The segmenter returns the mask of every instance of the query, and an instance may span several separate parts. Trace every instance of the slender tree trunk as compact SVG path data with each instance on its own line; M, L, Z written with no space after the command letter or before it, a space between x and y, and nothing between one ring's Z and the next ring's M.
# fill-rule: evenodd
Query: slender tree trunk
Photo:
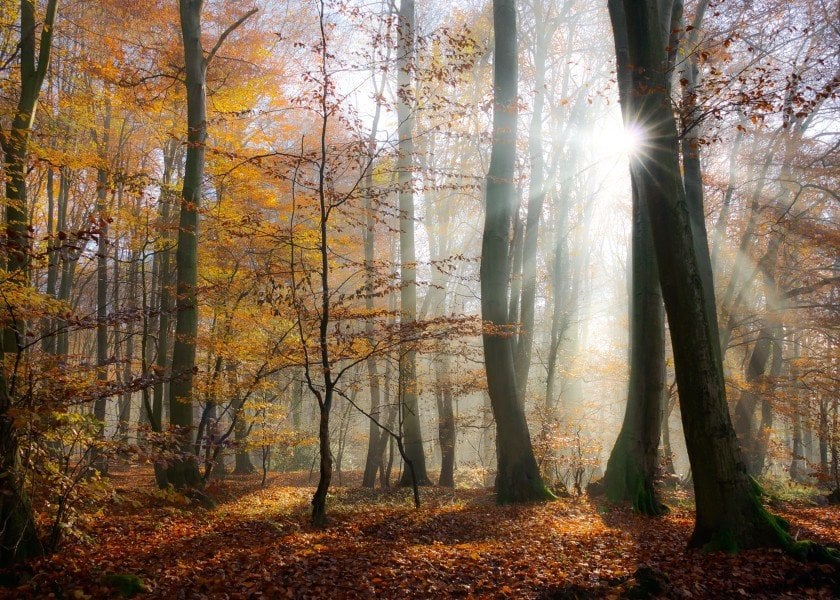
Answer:
M508 257L514 188L514 163L516 147L517 95L517 45L516 10L514 0L493 0L495 52L494 71L494 103L491 160L486 182L486 206L480 272L482 318L485 323L483 342L488 389L497 429L497 465L496 484L497 502L506 503L549 499L553 496L543 483L534 454L524 410L517 387L512 344L504 329L508 327L508 289L510 278Z
M181 156L176 142L170 141L164 147L164 168L159 201L158 228L162 243L158 252L157 277L157 309L158 313L157 326L157 348L154 371L157 379L154 386L149 420L153 431L161 434L164 430L164 404L167 399L165 392L172 374L170 355L170 342L171 314L174 308L172 295L173 275L171 264L171 208L174 196L172 188L177 170L177 162ZM169 484L167 472L163 464L155 461L155 478L159 487L164 488Z
M96 339L97 379L102 385L108 381L109 350L108 345L108 290L109 225L110 217L107 202L110 184L108 160L111 114L110 100L106 100L102 136L99 142L99 157L101 164L97 170L97 220L98 236L97 259L97 316ZM106 422L107 397L100 392L94 403L94 417L99 423L98 439L104 442ZM106 473L108 469L107 461L99 450L92 454L91 465L101 472ZM115 296L114 301L119 301Z
M364 236L365 276L365 307L368 312L368 318L365 324L365 332L370 344L374 343L374 291L376 273L375 262L375 225L373 171L373 163L376 152L376 138L381 111L381 104L379 100L382 96L386 79L383 74L378 91L375 111L367 144L369 160L364 180L365 192L365 214L366 218ZM376 481L376 475L380 460L377 454L380 430L373 418L369 419L368 444L362 486L368 488L374 488ZM381 406L381 393L376 360L372 355L366 361L370 395L370 415L378 420L380 416Z
M534 322L536 287L536 263L539 228L546 193L544 177L545 166L543 156L542 130L543 112L545 97L545 75L548 40L543 12L543 0L534 0L535 36L534 64L535 74L535 86L528 144L531 171L530 178L527 214L524 232L522 259L522 284L520 308L520 332L515 348L515 365L516 379L522 400L526 397L534 337Z
M48 259L46 289L46 294L52 298L57 298L57 287L59 268L58 238L55 225L56 207L54 187L54 169L50 167L47 173L47 197L48 201L47 214L47 255ZM54 328L54 319L45 316L42 325L42 338L41 346L44 353L53 356L56 352L56 338Z
M175 338L172 359L172 378L169 397L170 423L175 428L180 456L171 461L167 470L168 482L179 489L198 486L200 480L198 468L193 451L193 382L196 363L196 340L198 329L198 312L196 292L198 263L198 212L201 202L207 132L206 111L206 88L205 84L206 64L201 43L201 22L202 0L180 0L180 16L185 62L187 105L187 149L180 212L176 259L177 285Z
M673 406L667 394L663 402L662 433L662 451L661 455L663 468L663 472L669 485L673 486L676 476L676 472L673 459L674 457L670 434L670 425L669 421Z
M118 420L117 426L118 438L124 444L128 442L130 424L131 420L133 392L125 390L119 403ZM130 325L132 321L128 319L123 343L124 347L123 385L127 386L131 385L134 355L134 338ZM130 256L128 279L128 298L126 304L132 316L136 308L135 301L138 296L137 279L139 252L132 252Z
M397 167L399 180L400 241L401 324L407 335L412 335L417 313L415 241L415 213L413 187L414 143L414 120L415 94L412 83L415 58L415 19L414 0L401 0L399 9L398 86L397 116L398 120L399 154ZM431 483L427 475L417 392L416 361L416 352L410 343L400 350L400 384L403 406L403 431L405 451L413 466L417 482L423 486ZM410 474L406 468L400 481L399 486L413 485Z
M829 409L829 403L827 397L819 396L819 410L818 433L819 449L820 471L822 475L827 475L829 471Z
M234 407L233 418L235 419L234 428L234 439L235 443L234 460L234 473L240 475L250 474L256 471L251 459L251 454L246 444L247 440L248 428L244 407L244 401L238 398L234 400Z
M58 288L58 300L69 304L78 254L66 241L62 241L58 249L60 272L60 280ZM61 167L59 171L60 175L59 180L58 211L58 230L66 232L68 228L67 213L71 185L69 167ZM65 363L69 350L69 337L67 329L67 319L57 318L56 352L59 363Z

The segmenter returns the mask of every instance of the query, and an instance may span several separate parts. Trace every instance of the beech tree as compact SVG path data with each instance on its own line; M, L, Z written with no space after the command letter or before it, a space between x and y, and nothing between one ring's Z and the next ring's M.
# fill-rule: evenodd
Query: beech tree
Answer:
M10 129L0 134L0 145L4 153L5 187L5 252L4 277L10 279L14 285L23 287L28 284L28 267L30 250L28 209L26 193L26 169L29 156L29 142L43 83L50 63L55 25L58 11L58 0L48 0L40 32L35 3L30 0L20 0L20 33L18 47L20 80L16 107ZM35 528L34 517L29 498L24 488L20 463L17 428L14 416L11 412L16 391L10 388L10 382L6 372L5 355L21 353L27 324L18 317L2 329L2 351L0 355L4 364L0 366L0 565L5 565L38 554L41 549Z
M199 483L198 466L191 454L193 440L193 383L196 355L196 339L198 332L198 317L197 296L199 211L203 189L207 132L206 95L206 75L208 66L229 34L255 13L256 9L247 12L222 33L215 45L205 57L201 40L201 17L203 0L180 0L180 15L185 67L185 79L187 110L187 148L180 208L175 267L177 276L175 340L172 355L172 382L169 395L170 424L178 429L179 448L184 456L175 460L167 467L167 481L177 488L194 487Z
M485 330L482 336L489 396L496 423L497 472L496 477L497 501L504 503L552 499L552 495L543 482L536 461L516 379L508 310L510 270L508 253L512 220L517 112L517 47L516 12L513 0L493 0L494 59L493 77L494 85L492 148L485 190L485 212L481 259L481 309Z
M776 545L793 549L793 542L778 519L763 508L758 490L748 477L728 411L718 332L711 281L711 264L703 227L693 219L694 210L688 204L680 173L676 122L668 94L668 39L661 24L669 22L661 2L652 0L643 2L623 2L626 22L613 24L616 31L626 30L629 60L632 65L632 89L638 103L637 119L643 129L647 152L632 157L634 171L648 174L637 182L639 194L646 198L652 234L673 349L682 418L695 489L696 519L691 544L709 549L734 550L759 546ZM795 549L807 553L811 546Z

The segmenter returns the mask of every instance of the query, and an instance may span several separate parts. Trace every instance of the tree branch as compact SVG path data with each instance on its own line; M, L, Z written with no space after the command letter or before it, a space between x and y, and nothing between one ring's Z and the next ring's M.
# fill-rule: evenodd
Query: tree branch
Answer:
M221 35L218 39L216 43L210 51L205 61L205 70L207 68L228 36L248 19L253 15L257 13L259 9L255 7L246 13L236 21L229 26Z

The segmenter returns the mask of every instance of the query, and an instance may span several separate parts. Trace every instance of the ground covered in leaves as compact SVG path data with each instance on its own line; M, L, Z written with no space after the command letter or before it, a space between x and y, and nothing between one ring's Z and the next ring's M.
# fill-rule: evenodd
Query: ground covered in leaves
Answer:
M83 599L120 596L120 590L145 598L439 598L444 597L537 598L711 598L840 597L840 578L831 566L799 563L777 551L750 551L735 555L689 551L685 549L693 518L685 501L664 518L652 519L584 499L562 499L549 504L514 507L496 507L490 490L422 489L423 507L414 510L408 489L383 494L350 487L337 487L330 498L331 525L321 530L308 525L308 503L312 488L306 486L306 474L276 475L262 489L256 477L228 479L209 489L219 503L209 510L176 495L154 492L150 471L138 469L115 475L116 494L83 525L84 537L66 544L58 554L30 563L18 587L0 589L0 598L50 597ZM840 508L804 506L784 502L773 508L791 521L793 535L840 546Z

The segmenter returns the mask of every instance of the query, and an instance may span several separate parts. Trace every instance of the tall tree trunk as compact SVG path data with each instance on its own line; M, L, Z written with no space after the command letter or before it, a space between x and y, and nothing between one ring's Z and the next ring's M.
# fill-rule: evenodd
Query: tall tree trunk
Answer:
M782 530L778 521L763 508L745 469L727 407L719 339L712 288L708 287L710 263L707 242L693 222L693 208L688 204L680 174L676 123L667 91L668 40L662 34L662 14L657 0L623 0L634 92L638 103L638 122L645 134L646 153L631 156L636 172L646 174L638 180L639 192L646 199L672 342L683 424L695 488L696 520L691 545L732 550L767 545L790 545L790 539Z
M673 408L673 404L670 398L670 394L666 394L663 401L662 433L661 438L662 444L661 459L662 457L663 472L670 486L675 482L676 472L674 464L674 455L670 435L670 418Z
M485 323L483 342L488 389L497 430L497 465L496 484L497 502L504 503L551 499L552 495L543 482L534 454L524 410L517 387L512 344L504 329L508 328L508 295L510 278L508 257L514 188L514 164L516 148L517 98L517 45L516 10L514 0L493 0L493 13L495 49L494 70L494 102L491 158L486 183L486 204L480 272L482 318Z
M164 410L167 382L171 377L170 339L171 315L173 308L172 290L173 282L173 274L171 266L171 209L174 198L173 189L174 182L178 169L176 163L182 158L178 143L174 140L169 140L162 149L164 155L162 181L159 200L158 228L162 243L157 255L157 281L153 282L157 287L157 348L154 371L156 376L150 409L149 420L152 430L159 433L164 432ZM166 467L162 463L155 461L155 478L159 487L164 488L169 484Z
M4 155L5 193L6 270L16 284L25 285L27 281L29 243L26 188L26 168L31 130L34 122L38 100L50 60L54 25L57 12L57 0L48 0L39 44L36 40L36 3L29 0L20 0L20 42L18 46L20 70L19 98L10 130L0 133L0 142ZM0 364L0 566L5 566L40 553L42 549L36 533L32 508L25 490L19 454L19 434L10 411L13 407L14 390L10 390L5 365ZM21 337L24 333L24 325L16 318L0 334L0 360L8 353L21 352Z
M820 471L823 476L827 476L829 471L829 401L828 397L820 395L819 400L818 434L819 450Z
M198 467L192 451L193 423L193 384L196 354L196 341L198 329L198 313L196 291L198 263L198 211L200 207L203 180L207 132L206 111L206 63L201 43L201 15L203 0L180 0L180 16L185 63L185 81L187 100L187 150L180 210L176 264L177 277L176 322L169 401L171 426L175 428L180 455L171 461L167 470L168 482L177 488L196 487L200 481Z
M364 256L365 260L365 307L368 312L368 317L364 327L369 344L374 345L374 323L373 318L376 269L375 264L375 227L373 169L373 164L376 153L376 140L382 105L381 100L386 79L383 73L377 95L377 101L367 145L369 161L364 177L365 204ZM374 419L369 419L368 442L362 485L367 488L374 488L376 481L376 474L379 467L380 458L377 454L379 444L380 428L374 420L379 420L381 408L381 394L378 370L375 357L371 356L366 360L370 394L370 414Z
M543 110L545 98L545 75L548 40L543 12L543 0L534 0L535 36L534 62L535 76L535 86L528 144L531 169L527 213L524 231L522 257L522 282L520 308L520 331L515 348L515 365L516 379L523 402L526 396L534 336L534 322L536 287L536 263L539 228L546 193L545 184L542 133Z
M647 205L648 201L639 180L644 177L631 161L632 225L630 318L630 375L627 401L623 424L610 456L601 489L612 502L630 501L635 510L647 515L660 515L665 509L658 500L654 486L661 432L662 406L665 372L664 313ZM625 127L632 129L637 127L634 118L638 113L630 75L629 49L621 4L612 1L609 6L614 31L620 99ZM601 485L596 484L592 489L597 490Z
M398 58L398 94L397 111L399 146L398 169L399 183L400 237L401 326L408 335L412 335L417 312L415 241L415 213L413 187L415 90L412 84L415 65L415 17L414 0L401 0L398 18L399 43ZM416 362L416 352L410 343L400 349L400 385L403 407L403 431L405 451L413 467L414 476L420 485L427 485L431 483L427 476L417 391ZM412 485L411 469L404 469L399 485L406 486Z
M98 439L104 442L106 422L106 414L108 397L103 394L105 384L108 380L109 349L108 344L108 287L109 219L110 221L109 209L107 202L110 184L109 145L111 118L111 107L110 100L106 98L102 138L98 140L100 165L97 169L97 225L98 231L97 262L97 302L96 313L97 317L96 340L97 379L103 387L94 403L94 417L99 423ZM91 461L92 466L103 473L107 472L107 461L98 449L92 454ZM118 299L115 295L114 299L115 305Z
M123 341L124 347L122 385L130 386L132 378L134 354L134 337L131 326L136 308L135 300L138 296L137 282L139 253L132 250L130 257L128 279L128 298L126 303L131 315L125 327L125 335ZM120 442L126 444L128 440L132 409L133 392L129 389L123 393L119 403L117 430Z
M58 251L60 270L60 279L58 289L58 300L69 304L75 273L75 268L79 255L78 251L71 247L73 245L65 240L60 243ZM67 213L71 185L69 168L64 166L59 169L59 190L57 211L58 215L58 231L66 232L68 228ZM68 323L66 319L57 318L56 353L60 363L66 362L69 346L69 337L67 329Z

